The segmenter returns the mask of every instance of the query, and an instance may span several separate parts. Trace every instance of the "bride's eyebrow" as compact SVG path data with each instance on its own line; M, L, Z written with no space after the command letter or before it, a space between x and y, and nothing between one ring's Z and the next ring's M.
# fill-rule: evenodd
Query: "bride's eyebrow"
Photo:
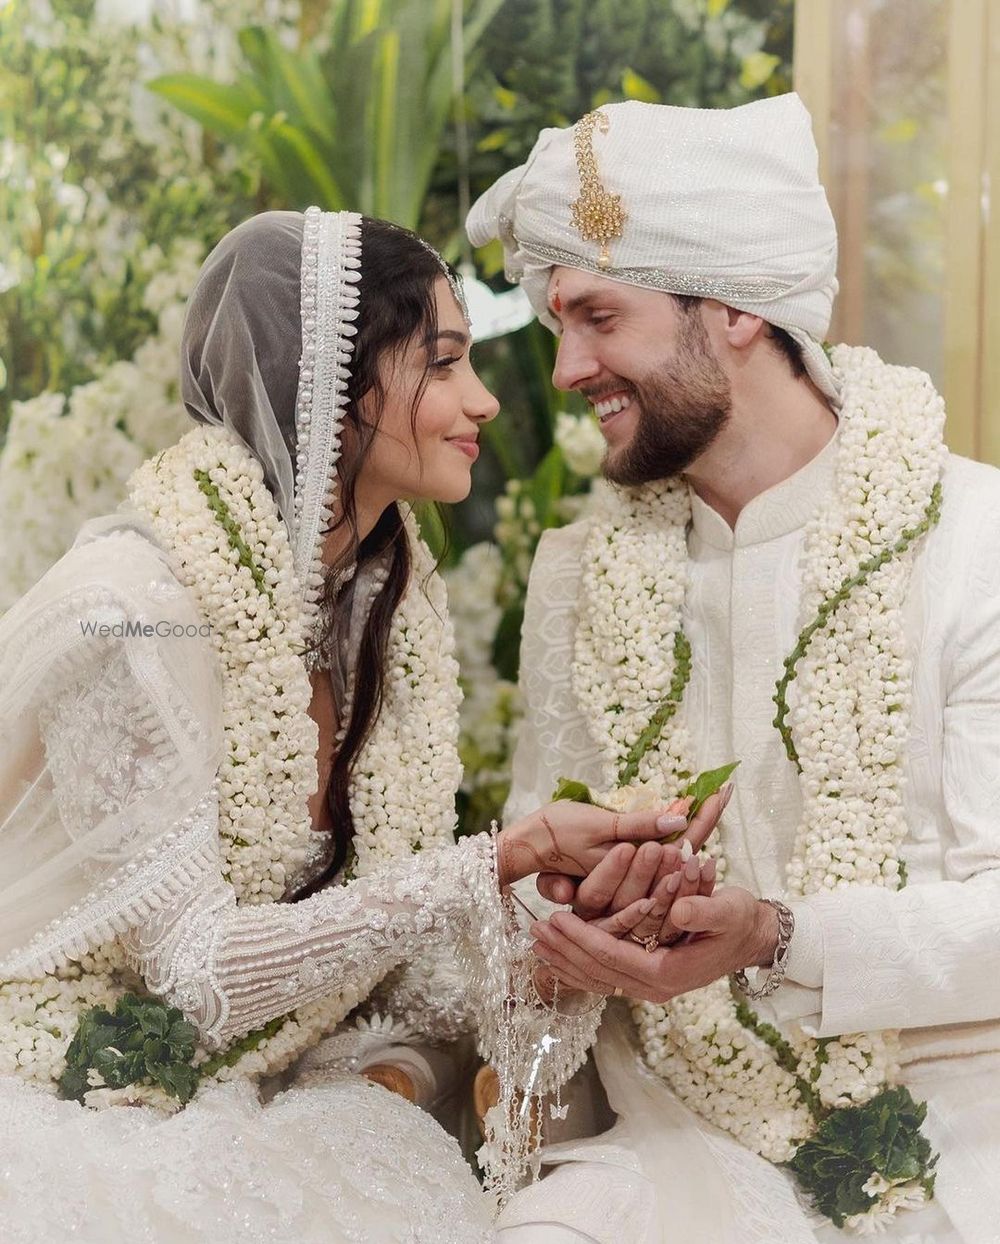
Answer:
M426 348L431 349L435 348L437 344L443 340L454 342L464 348L469 345L469 335L458 330L446 329L441 329L435 334L429 335L425 340L425 344Z

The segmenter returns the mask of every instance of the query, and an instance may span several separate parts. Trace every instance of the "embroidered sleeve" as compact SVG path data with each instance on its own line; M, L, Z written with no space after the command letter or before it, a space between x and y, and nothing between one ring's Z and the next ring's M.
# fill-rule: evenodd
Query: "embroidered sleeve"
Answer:
M467 978L453 946L442 944L425 945L419 953L390 973L376 988L365 1009L383 1016L390 1016L416 1037L435 1045L446 1045L475 1030L475 1018L470 1009Z
M470 937L475 904L489 904L495 889L488 840L474 838L451 848L432 849L365 879L323 891L301 902L237 907L232 889L220 877L157 915L128 939L130 951L151 989L180 1007L211 1043L222 1045L293 1009L335 992L345 998L345 1010L362 1000L382 977L428 942L452 943Z

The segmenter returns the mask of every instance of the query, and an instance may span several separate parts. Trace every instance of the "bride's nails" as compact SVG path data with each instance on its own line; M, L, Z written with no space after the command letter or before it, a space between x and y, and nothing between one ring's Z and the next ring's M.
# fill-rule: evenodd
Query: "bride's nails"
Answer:
M727 782L723 787L721 791L721 797L720 815L727 807L733 794L734 786L733 782Z
M693 856L684 864L684 875L687 880L691 882L697 880L700 874L700 861L698 857Z
M680 884L682 873L678 870L671 874L666 883L666 889L670 894L674 894L678 889Z
M687 822L683 816L671 815L665 815L657 818L656 825L657 830L663 833L672 833L686 828Z

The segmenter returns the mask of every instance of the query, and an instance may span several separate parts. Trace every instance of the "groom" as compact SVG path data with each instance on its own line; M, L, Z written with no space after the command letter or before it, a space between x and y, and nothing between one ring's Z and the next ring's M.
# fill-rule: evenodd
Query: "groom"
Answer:
M714 895L678 898L670 920L688 938L667 947L613 939L582 920L633 898L649 883L637 860L598 898L593 884L547 896L576 906L534 926L537 954L568 984L631 1000L609 1007L595 1057L618 1123L611 1133L546 1150L553 1173L539 1185L556 1239L807 1241L839 1239L838 1227L888 1227L887 1239L992 1244L999 1238L1000 1099L1000 474L946 453L941 442L942 403L922 373L886 365L870 350L821 347L836 290L836 231L818 175L809 116L795 94L721 112L629 103L605 106L566 130L544 130L525 165L506 174L473 206L467 229L476 246L500 238L508 269L560 340L554 383L589 400L608 443L602 471L615 489L600 489L583 520L542 537L529 588L521 653L525 708L508 814L548 800L560 776L602 789L640 783L663 795L677 792L681 775L739 760L735 792L720 826L722 884ZM839 1117L857 1122L839 1185L821 1143ZM868 1102L907 1152L898 1168L868 1144ZM603 1180L617 1193L590 1210Z

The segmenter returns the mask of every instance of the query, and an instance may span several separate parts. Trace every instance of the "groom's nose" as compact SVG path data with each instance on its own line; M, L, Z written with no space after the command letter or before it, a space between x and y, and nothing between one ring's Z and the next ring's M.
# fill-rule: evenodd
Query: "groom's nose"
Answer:
M587 344L583 336L570 328L565 330L560 338L552 380L555 387L565 391L574 389L591 380L600 373L601 365Z

